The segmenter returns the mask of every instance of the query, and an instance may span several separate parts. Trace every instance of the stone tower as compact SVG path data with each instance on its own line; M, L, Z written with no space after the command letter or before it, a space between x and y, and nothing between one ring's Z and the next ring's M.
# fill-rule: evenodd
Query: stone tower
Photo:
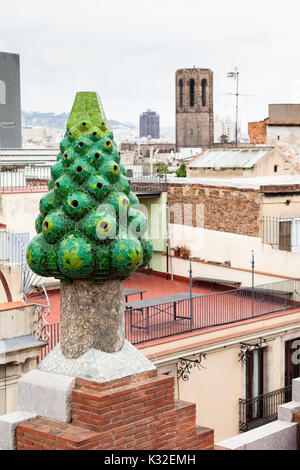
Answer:
M176 71L175 87L176 91L176 148L178 152L181 147L201 147L213 144L214 130L213 101L213 72L209 69L193 68L187 69L180 69Z

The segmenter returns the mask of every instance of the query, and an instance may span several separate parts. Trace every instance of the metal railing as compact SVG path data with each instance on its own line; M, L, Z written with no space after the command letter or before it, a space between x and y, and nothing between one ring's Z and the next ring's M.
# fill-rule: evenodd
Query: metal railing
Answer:
M300 280L296 279L257 286L240 288L230 291L206 294L190 299L174 302L163 303L158 306L137 308L139 309L129 308L125 310L125 325L126 337L132 344L136 344L169 336L215 326L224 325L262 316L274 312L300 306Z
M44 191L48 191L48 183L51 177L51 165L27 165L20 167L15 167L10 170L6 169L0 173L0 190L3 192L23 192ZM152 165L145 163L140 163L138 164L125 164L126 174L131 186L132 191L138 193L159 193L166 190L167 181L166 174L158 174Z
M45 340L47 341L47 345L42 348L39 358L39 362L44 359L45 356L59 343L60 339L60 329L61 325L60 322L56 322L58 323L44 324L43 329L43 333L42 337L40 336L39 335L39 339Z
M51 166L49 165L37 166L39 165L28 165L23 167L16 167L8 171L9 170L2 171L0 175L1 189L2 192L20 192L27 191L25 192L40 191L48 191L48 183L51 177Z
M150 164L146 163L140 163L132 165L128 164L125 165L127 178L130 182L131 186L131 190L135 193L139 194L144 193L149 194L165 192L167 189L167 177L166 173L161 174L157 172L156 167Z
M283 388L248 399L239 399L239 428L240 432L245 432L271 422L277 420L278 416L278 407L282 404L289 402L292 398L292 384Z
M253 289L246 287L230 291L205 294L195 298L159 304L153 307L147 307L136 309L125 309L125 338L133 344L136 344L214 326L224 325L262 316L270 313L300 306L300 280L296 279L257 286ZM44 320L43 327L44 335L41 339L47 339L45 335L49 334L49 344L43 350L43 357L60 341L60 323L49 325ZM193 304L191 309L191 301Z
M273 248L286 251L300 252L300 217L282 218L270 216L264 216L261 221L261 234L263 243L271 245Z

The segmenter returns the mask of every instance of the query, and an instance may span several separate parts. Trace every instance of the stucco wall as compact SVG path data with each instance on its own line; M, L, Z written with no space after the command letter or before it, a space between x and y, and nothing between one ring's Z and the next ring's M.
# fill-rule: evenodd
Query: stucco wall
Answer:
M197 423L203 426L211 427L215 430L216 442L233 436L239 432L239 398L246 398L246 369L240 358L241 347L240 342L255 343L259 342L259 338L263 337L269 340L265 346L264 377L264 393L282 388L285 384L285 340L300 338L300 312L269 318L264 317L250 323L227 325L220 329L200 330L198 335L189 335L179 338L175 336L162 343L142 348L143 353L152 358L153 363L165 372L169 370L173 376L175 363L178 371L181 365L180 357L196 360L199 356L199 352L206 353L206 359L202 358L201 362L202 368L192 367L188 376L188 380L177 378L178 399L195 402L197 411Z
M300 217L300 194L293 193L284 195L280 194L272 193L270 194L265 194L263 198L262 205L262 216L268 216L285 218L286 217Z
M20 233L29 233L31 239L36 235L35 228L35 220L39 212L39 203L45 192L28 192L24 193L2 193L2 201L1 222L7 225L7 229L13 231Z
M16 301L23 300L23 277L20 265L4 266L6 265L0 267L1 270L5 278L9 288L10 293L12 297L12 301ZM5 302L9 302L4 288L2 282L0 282L0 303Z
M186 245L191 251L191 256L195 256L208 261L215 261L221 263L228 261L232 262L230 267L251 270L251 251L254 250L255 264L255 270L260 271L266 274L255 274L255 284L278 281L281 278L269 276L267 274L275 274L279 276L299 277L300 253L291 252L275 249L271 245L263 244L261 238L217 231L175 224L170 224L170 233L171 247ZM232 280L241 281L243 285L251 285L251 272L245 272L222 266L215 266L211 264L206 264L193 262L193 276L209 277ZM172 258L172 262L173 274L188 277L188 261L178 258Z
M300 148L300 125L296 126L283 125L285 126L267 125L267 136L266 143L269 145L274 145L277 143L286 143L296 147L298 151ZM278 138L279 135L279 140Z

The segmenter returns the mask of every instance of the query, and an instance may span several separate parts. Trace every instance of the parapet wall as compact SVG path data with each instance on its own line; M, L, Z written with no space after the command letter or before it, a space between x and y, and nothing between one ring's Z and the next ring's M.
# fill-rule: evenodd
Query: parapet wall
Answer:
M16 426L16 448L20 450L89 449L129 449L133 450L142 449L199 450L214 449L214 433L212 429L196 426L196 405L174 399L174 378L170 377L157 375L157 370L147 372L104 383L99 383L81 379L77 379L71 395L72 404L71 421L67 422L60 421L47 417L37 416Z

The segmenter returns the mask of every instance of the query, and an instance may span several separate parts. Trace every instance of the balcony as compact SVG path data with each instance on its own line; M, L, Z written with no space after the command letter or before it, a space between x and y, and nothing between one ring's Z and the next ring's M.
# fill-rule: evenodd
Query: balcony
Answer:
M292 384L283 388L275 390L259 396L249 399L239 399L239 431L244 432L249 431L258 427L277 420L278 416L278 408L279 406L292 400Z

